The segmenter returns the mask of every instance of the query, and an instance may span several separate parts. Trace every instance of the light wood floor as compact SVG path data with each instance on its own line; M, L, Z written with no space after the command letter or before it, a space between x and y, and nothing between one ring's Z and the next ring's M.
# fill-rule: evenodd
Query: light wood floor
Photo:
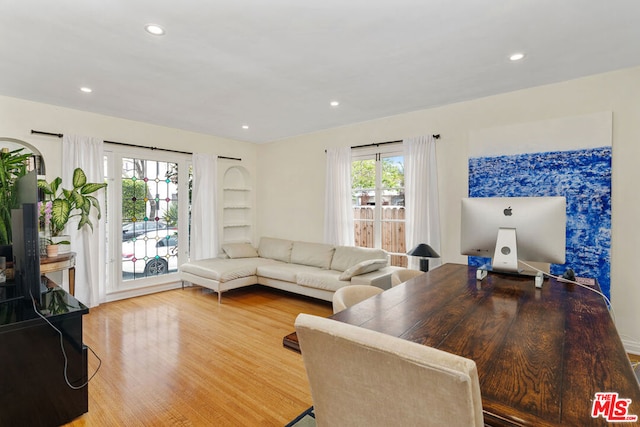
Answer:
M102 367L89 386L89 412L73 422L68 426L283 426L312 404L301 356L282 347L282 338L293 330L294 318L302 312L325 316L331 315L331 304L257 286L225 293L222 304L218 305L216 295L198 287L181 289L105 304L91 310L84 318L84 341L102 358ZM89 374L97 367L96 357L89 355Z

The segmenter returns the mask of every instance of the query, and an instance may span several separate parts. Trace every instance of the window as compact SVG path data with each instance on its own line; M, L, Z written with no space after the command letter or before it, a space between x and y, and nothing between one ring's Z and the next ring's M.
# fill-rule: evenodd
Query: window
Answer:
M108 292L156 285L176 281L178 264L187 256L188 239L178 239L181 235L188 236L189 184L190 156L173 153L155 152L151 155L148 149L127 148L106 152L106 170L109 181L109 203L108 220L110 260Z
M391 254L391 265L407 267L405 232L404 160L401 146L394 145L390 147L375 147L375 153L372 149L360 150L352 156L352 198L354 209L354 236L356 246L382 248Z

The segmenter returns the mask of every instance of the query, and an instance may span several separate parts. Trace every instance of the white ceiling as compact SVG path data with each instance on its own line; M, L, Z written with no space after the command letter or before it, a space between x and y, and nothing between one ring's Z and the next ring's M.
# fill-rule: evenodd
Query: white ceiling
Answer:
M123 118L258 143L262 143L319 130L633 66L640 65L640 0L65 0L0 0L0 94ZM165 27L166 36L153 37L142 29L149 22ZM528 55L518 63L509 62L508 55L519 50ZM94 89L89 95L79 91L81 85ZM330 100L340 100L339 108L329 107Z

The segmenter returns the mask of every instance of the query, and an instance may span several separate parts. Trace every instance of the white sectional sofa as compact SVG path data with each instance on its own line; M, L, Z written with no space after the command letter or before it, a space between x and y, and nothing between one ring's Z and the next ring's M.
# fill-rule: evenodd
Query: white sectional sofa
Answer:
M225 255L220 257L188 262L179 267L181 280L212 289L217 292L219 302L224 291L251 285L259 284L328 301L332 300L333 293L339 288L355 284L376 286L387 290L391 285L391 273L401 267L388 266L388 255L385 250L304 242L266 237L262 237L257 250L249 244L226 244L222 246Z

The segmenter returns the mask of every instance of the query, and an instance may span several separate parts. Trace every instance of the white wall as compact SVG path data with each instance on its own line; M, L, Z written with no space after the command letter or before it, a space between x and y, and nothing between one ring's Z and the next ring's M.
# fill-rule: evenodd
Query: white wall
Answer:
M640 303L640 286L636 284L635 257L637 244L640 240L640 199L637 188L640 177L640 67L484 98L314 133L258 146L258 182L257 193L258 217L257 232L262 235L322 242L324 210L325 148L356 145L402 139L404 137L434 133L442 134L438 144L439 182L441 204L443 261L465 263L467 258L459 255L460 198L466 197L468 188L468 140L470 131L486 128L608 111L613 111L612 226L612 297L618 329L628 350L640 353L640 311L635 306Z
M31 134L31 129L45 132L74 134L97 137L105 140L190 152L212 153L218 155L243 158L241 163L255 178L255 145L248 143L207 135L96 114L18 99L0 96L0 137L16 138L30 143L40 150L45 159L48 178L61 175L60 165L61 161L61 139L54 137Z

